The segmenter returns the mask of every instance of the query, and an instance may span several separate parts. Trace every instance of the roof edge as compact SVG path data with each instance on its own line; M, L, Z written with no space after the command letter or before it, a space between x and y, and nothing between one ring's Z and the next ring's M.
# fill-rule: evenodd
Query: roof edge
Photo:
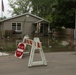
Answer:
M26 13L12 17L2 20L0 22L2 22L13 19L19 17L26 15L30 15L41 20L45 20L44 19L40 17L30 13Z

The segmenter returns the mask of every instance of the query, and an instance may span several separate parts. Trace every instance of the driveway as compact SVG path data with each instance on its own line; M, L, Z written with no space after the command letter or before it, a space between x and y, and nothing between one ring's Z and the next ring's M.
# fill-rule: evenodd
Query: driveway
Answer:
M15 57L14 54L10 54L7 56L0 56L0 75L76 75L76 52L52 52L48 53L45 53L46 59L48 63L48 65L46 66L40 66L28 68L28 64L29 56L28 54L24 54L23 58L21 59ZM40 56L39 58L39 53L36 53L35 56L35 60L34 60L35 62L38 58L39 61Z

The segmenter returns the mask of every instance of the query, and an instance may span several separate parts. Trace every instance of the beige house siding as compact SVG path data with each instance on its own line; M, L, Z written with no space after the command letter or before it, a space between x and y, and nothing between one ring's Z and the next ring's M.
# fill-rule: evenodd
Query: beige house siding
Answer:
M23 34L26 34L31 35L33 28L33 27L32 23L27 23L29 22L25 23L23 30ZM26 28L26 29L25 30L25 28Z

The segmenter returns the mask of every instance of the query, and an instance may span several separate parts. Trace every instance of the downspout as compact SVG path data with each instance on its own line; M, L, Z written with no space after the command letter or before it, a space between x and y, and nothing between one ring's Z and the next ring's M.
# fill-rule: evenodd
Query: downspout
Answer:
M23 24L22 28L23 26L22 31L22 35L24 31L25 26L24 28L26 20L26 14L23 22Z
M74 35L74 44L76 44L76 13L75 15L75 24Z

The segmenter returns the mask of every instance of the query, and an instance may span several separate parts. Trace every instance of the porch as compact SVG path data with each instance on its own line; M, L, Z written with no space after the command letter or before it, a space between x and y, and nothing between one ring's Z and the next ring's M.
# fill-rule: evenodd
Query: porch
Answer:
M40 36L48 36L48 34L49 22L48 21L40 20L38 21L33 23L33 30L32 35L35 36L39 37Z

